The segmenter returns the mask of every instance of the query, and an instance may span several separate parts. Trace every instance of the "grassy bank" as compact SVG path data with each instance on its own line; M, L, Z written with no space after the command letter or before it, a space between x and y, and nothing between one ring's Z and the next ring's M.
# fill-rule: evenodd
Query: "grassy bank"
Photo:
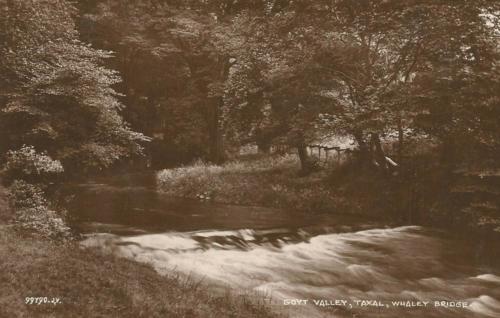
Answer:
M300 164L296 155L247 157L218 166L199 162L189 166L159 171L157 175L158 188L170 195L231 204L252 205L307 211L314 213L355 214L396 223L428 225L470 232L479 237L492 234L497 238L500 231L500 169L490 171L482 169L475 172L468 168L465 173L458 169L450 171L439 165L433 152L414 156L398 169L397 174L385 173L373 168L362 167L354 161L346 162L341 165L325 167L304 177L300 172Z
M47 240L23 237L8 225L0 222L0 317L154 317L256 317L277 317L263 303L262 299L258 301L247 297L224 294L215 294L208 286L200 285L181 277L166 277L158 275L150 266L104 254L92 249L83 249L73 242L62 244ZM62 303L55 305L51 304L31 305L25 304L25 297L37 297L60 298ZM0 220L8 219L10 213L5 196L5 189L0 186Z
M160 189L169 195L232 204L265 206L269 207L300 210L321 213L328 212L366 215L389 216L388 211L394 207L388 207L386 197L395 187L389 180L352 171L350 166L324 168L303 177L300 172L300 163L296 155L290 154L282 156L251 156L227 163L221 166L217 166L201 162L188 166L172 169L162 170L157 173L157 182Z

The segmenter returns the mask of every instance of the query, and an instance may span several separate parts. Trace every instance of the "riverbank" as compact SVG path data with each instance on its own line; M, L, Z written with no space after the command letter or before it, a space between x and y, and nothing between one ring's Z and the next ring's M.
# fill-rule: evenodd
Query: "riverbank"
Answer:
M258 206L305 211L313 213L332 213L356 215L381 219L400 219L394 214L398 207L390 206L392 200L388 201L387 196L394 192L397 186L391 179L381 178L374 174L369 175L360 173L354 173L349 165L328 168L315 171L305 176L300 173L300 162L296 155L292 154L285 155L257 156L244 157L219 166L198 162L192 165L173 169L162 170L157 173L157 185L162 192L172 196L212 201L221 203L251 206Z
M219 294L213 292L210 287L172 273L170 277L160 276L152 267L114 256L92 249L83 249L75 242L59 243L45 239L25 237L16 232L8 225L4 223L11 213L6 200L6 189L0 186L0 255L0 280L2 288L0 290L0 317L134 317L246 317L278 317L264 303L263 299L258 300L226 293ZM26 297L47 297L48 301L59 298L60 304L25 304Z
M298 157L293 154L243 157L220 166L199 162L181 168L162 170L157 173L157 185L160 190L168 195L231 204L258 206L305 211L315 213L350 214L397 224L424 225L443 228L454 229L461 233L465 231L475 237L497 240L500 232L500 169L489 172L483 169L474 172L469 169L450 171L440 166L433 152L420 155L415 155L394 173L386 173L372 169L362 168L353 161L317 170L305 176L300 173L300 163Z

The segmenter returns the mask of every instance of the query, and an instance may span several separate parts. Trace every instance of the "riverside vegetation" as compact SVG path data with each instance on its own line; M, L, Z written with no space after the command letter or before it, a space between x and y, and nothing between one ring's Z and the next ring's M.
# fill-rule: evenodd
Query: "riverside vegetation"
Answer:
M300 164L295 154L269 156L263 155L243 157L237 160L228 162L222 165L216 165L199 161L187 166L159 171L157 175L158 188L169 195L231 204L246 205L256 205L287 209L295 209L313 212L325 212L340 211L354 213L363 213L361 205L356 208L355 204L361 204L362 196L360 195L354 204L347 204L348 198L339 194L343 189L333 186L334 176L327 170L318 171L305 176L300 176ZM365 188L367 194L369 189Z
M499 174L497 170L489 170L479 166L474 172L470 169L460 170L450 172L438 164L432 146L425 151L413 157L411 164L400 168L392 176L380 171L368 170L362 171L363 167L355 159L339 164L334 162L305 176L301 174L300 161L296 154L254 155L239 158L221 165L215 165L199 161L187 166L159 171L157 175L157 185L162 192L174 196L232 204L265 206L293 210L300 210L318 214L324 213L357 215L402 224L422 224L441 227L451 227L459 231L466 231L483 236L493 235L497 240L500 229L500 215L498 208Z

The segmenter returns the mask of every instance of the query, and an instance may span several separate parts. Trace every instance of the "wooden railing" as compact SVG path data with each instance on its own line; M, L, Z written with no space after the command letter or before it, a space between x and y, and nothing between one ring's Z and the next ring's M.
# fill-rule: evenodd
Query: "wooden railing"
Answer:
M327 165L330 162L335 162L340 163L344 160L350 157L355 150L348 148L334 147L336 146L330 147L322 145L313 144L308 146L309 155L318 158L318 163Z

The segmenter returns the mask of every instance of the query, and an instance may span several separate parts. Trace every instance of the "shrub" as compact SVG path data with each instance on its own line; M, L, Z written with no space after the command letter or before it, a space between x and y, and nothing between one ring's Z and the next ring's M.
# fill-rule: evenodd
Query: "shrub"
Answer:
M10 193L9 195L11 206L16 210L38 206L46 206L47 202L44 197L44 193L42 189L38 186L33 185L21 180L15 180L9 188Z
M22 179L35 181L47 180L64 171L63 167L60 161L51 159L51 157L44 153L37 153L33 146L27 146L25 145L18 150L12 151L8 151L6 161L4 168L4 174L9 182L15 179Z
M64 171L62 164L58 160L54 160L45 153L38 153L33 146L24 146L17 150L8 152L6 158L6 163L3 170L3 174L7 182L10 183L9 192L9 198L10 204L14 211L14 223L16 227L26 233L40 235L44 237L68 237L70 232L62 217L62 212L57 212L50 208L49 201L45 198L44 185L56 176Z
M9 195L10 203L15 211L14 219L14 223L17 228L25 233L38 235L49 238L66 238L70 236L70 230L63 220L59 213L51 209L47 200L45 199L43 190L39 186L28 183L22 180L15 180L9 188Z

